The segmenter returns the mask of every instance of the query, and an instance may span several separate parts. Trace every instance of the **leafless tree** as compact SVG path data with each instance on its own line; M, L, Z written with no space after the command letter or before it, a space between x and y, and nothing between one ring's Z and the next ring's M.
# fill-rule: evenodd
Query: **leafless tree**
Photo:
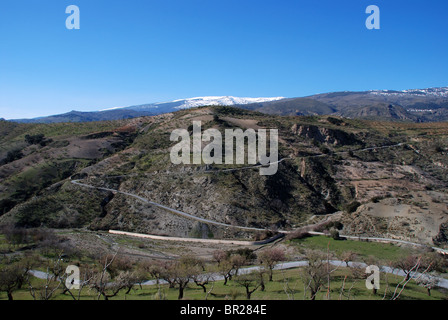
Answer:
M217 268L218 269L218 273L224 277L224 285L226 285L228 281L228 280L232 280L232 277L237 274L238 274L239 269L246 263L246 259L242 256L238 254L235 254L221 261Z
M13 292L21 288L23 284L27 281L29 276L29 272L31 269L31 260L27 260L27 258L15 261L7 257L4 261L0 261L4 266L0 268L0 291L6 292L8 300L13 300Z
M102 296L105 300L109 300L109 298L114 297L122 290L127 287L128 287L130 274L126 271L122 271L114 278L112 278L109 272L109 269L113 263L118 253L118 251L113 255L106 255L102 260L102 269L94 274L90 281L90 287L98 293L97 298L98 300Z
M343 284L342 282L339 298L339 300L342 300L342 296L349 300L353 295L352 294L352 290L356 283L361 279L364 279L368 276L365 272L365 267L364 267L359 263L353 263L353 261L349 267L349 271L350 271L348 275L344 277ZM347 286L347 280L350 280L352 283L350 287Z
M219 265L217 267L218 274L220 274L224 279L224 285L227 285L228 280L231 280L233 273L234 270L232 262L231 263L230 259L226 259L226 260L221 261Z
M204 293L208 292L206 287L209 283L214 281L214 277L213 274L209 273L202 273L200 269L196 267L195 270L196 268L195 272L192 272L192 276L191 278L194 283L198 286L202 288Z
M356 260L358 256L357 255L355 252L351 251L345 251L341 254L340 259L345 262L347 267L349 266L349 262L352 262Z
M306 251L306 257L308 261L308 265L302 268L302 279L305 285L305 293L308 289L310 292L310 299L315 300L316 295L324 284L327 278L327 274L326 255L319 251L311 250Z
M209 295L210 295L214 288L215 282L213 279L211 282L211 286L209 290L207 292L205 296L204 300L207 300Z
M416 280L417 284L427 289L427 292L428 296L431 296L431 290L435 287L436 287L438 283L438 279L433 275L426 274Z
M28 242L28 234L27 229L23 228L19 228L17 227L13 224L8 224L3 226L2 226L0 231L4 236L6 241L9 245L11 248L24 244Z
M238 274L240 268L245 265L247 261L245 257L239 254L235 254L230 256L230 260L234 270L234 274Z
M295 284L293 288L291 288L290 283L290 279L287 277L286 277L284 269L281 269L281 273L283 278L283 285L284 291L290 301L295 299L295 290L296 292L295 286L297 285L297 281Z
M171 261L162 261L164 262L160 262L153 267L151 271L151 274L155 276L158 283L159 279L163 280L168 283L169 287L170 288L174 288L176 283L175 283L173 275L173 270L175 266L175 262Z
M259 278L260 284L260 289L261 291L265 291L265 278L266 270L264 268L260 268L255 271Z
M80 266L80 271L79 287L77 297L75 300L81 300L81 294L84 288L89 286L96 273L96 270L92 266L85 264L87 265L84 265Z
M218 265L224 260L227 258L227 253L223 250L215 250L213 253L213 260L217 262Z
M414 266L410 267L405 274L406 275L403 281L398 284L397 285L393 294L391 300L397 300L400 296L404 290L409 281L412 279L411 275L412 271L417 273L421 264L421 257L418 257L416 262ZM431 266L431 264L427 266L425 270L418 275L415 280L417 282L430 270ZM398 293L397 291L401 285L401 289Z
M29 288L31 296L36 300L50 300L54 295L58 289L64 289L66 276L62 258L63 254L63 250L59 250L54 258L44 262L47 264L46 271L46 276L43 284L37 287L33 286L29 280L28 282Z
M330 243L329 241L327 246L326 261L326 268L327 276L326 274L327 280L327 288L326 299L329 300L330 300L331 285L331 274L336 271L340 267L339 265L335 267L331 267L330 259L332 256L330 252Z
M197 261L189 256L184 256L178 261L174 264L170 271L171 275L175 283L178 288L179 293L178 296L178 300L183 299L184 295L184 291L190 281L193 277L197 271Z
M251 295L261 286L260 278L259 277L255 272L250 272L252 273L247 273L235 276L235 282L244 287L246 291L246 297L249 301L251 299Z
M394 268L396 268L404 272L405 274L405 281L409 280L411 275L411 272L415 269L417 265L419 266L421 262L421 258L417 256L413 255L409 255L403 259L397 260L394 264Z
M279 248L270 248L261 252L258 256L258 257L260 264L264 265L269 271L269 281L273 281L273 270L277 263L286 259L285 253L283 249Z

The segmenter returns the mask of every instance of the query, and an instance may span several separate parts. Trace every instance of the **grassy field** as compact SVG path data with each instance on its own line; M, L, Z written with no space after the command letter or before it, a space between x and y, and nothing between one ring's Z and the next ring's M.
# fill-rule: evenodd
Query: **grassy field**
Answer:
M306 249L319 250L326 252L328 248L336 257L340 257L343 252L351 251L357 254L360 259L365 259L371 257L384 262L397 260L405 257L411 254L415 254L419 252L418 249L410 247L400 247L396 245L375 242L371 242L347 240L334 240L333 238L325 236L313 236L302 239L289 241L289 244L297 247L302 250Z

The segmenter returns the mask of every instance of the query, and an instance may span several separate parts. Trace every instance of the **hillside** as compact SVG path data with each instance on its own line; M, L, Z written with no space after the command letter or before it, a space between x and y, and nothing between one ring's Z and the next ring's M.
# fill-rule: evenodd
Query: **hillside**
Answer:
M427 243L447 244L448 238L447 147L448 135L447 123L408 123L360 120L325 116L277 116L231 107L216 106L188 109L156 116L113 121L51 124L22 124L0 121L0 223L28 227L46 226L52 228L87 228L91 230L118 230L172 236L218 238L254 238L254 232L204 223L178 215L124 194L82 187L71 183L76 178L87 184L133 194L194 216L234 226L288 230L316 221L328 214L338 213L345 234L385 236ZM221 131L230 128L277 128L279 132L279 159L283 159L276 174L272 176L260 176L257 168L231 171L232 165L172 165L168 152L175 143L169 140L171 131L179 128L190 129L193 120L201 120L203 129L215 127Z

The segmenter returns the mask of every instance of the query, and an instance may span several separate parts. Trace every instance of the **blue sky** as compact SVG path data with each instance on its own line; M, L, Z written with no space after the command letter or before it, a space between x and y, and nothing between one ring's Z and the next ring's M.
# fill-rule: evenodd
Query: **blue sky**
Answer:
M448 0L420 0L318 0L314 1L284 0L134 0L123 1L87 0L2 0L0 4L0 118L26 118L61 113L73 110L87 111L208 95L229 95L245 97L266 97L275 96L296 97L331 91L382 89L403 89L448 86ZM366 7L373 4L381 9L381 30L369 30L365 27ZM80 30L67 30L65 8L70 5L77 5L80 10Z

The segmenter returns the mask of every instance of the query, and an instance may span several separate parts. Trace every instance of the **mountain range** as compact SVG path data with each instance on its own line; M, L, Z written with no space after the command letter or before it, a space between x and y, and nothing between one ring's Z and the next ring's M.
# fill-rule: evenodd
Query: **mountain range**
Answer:
M277 97L265 98L246 98L227 96L218 96L200 97L176 100L168 102L154 103L89 112L72 111L62 114L30 119L16 119L11 121L26 123L88 122L93 121L126 119L142 116L152 116L202 106L231 106L263 113L283 116L288 115L308 116L317 115L331 115L357 119L426 122L448 121L448 86L439 88L415 89L398 91L394 90L347 91L326 93L294 98Z

